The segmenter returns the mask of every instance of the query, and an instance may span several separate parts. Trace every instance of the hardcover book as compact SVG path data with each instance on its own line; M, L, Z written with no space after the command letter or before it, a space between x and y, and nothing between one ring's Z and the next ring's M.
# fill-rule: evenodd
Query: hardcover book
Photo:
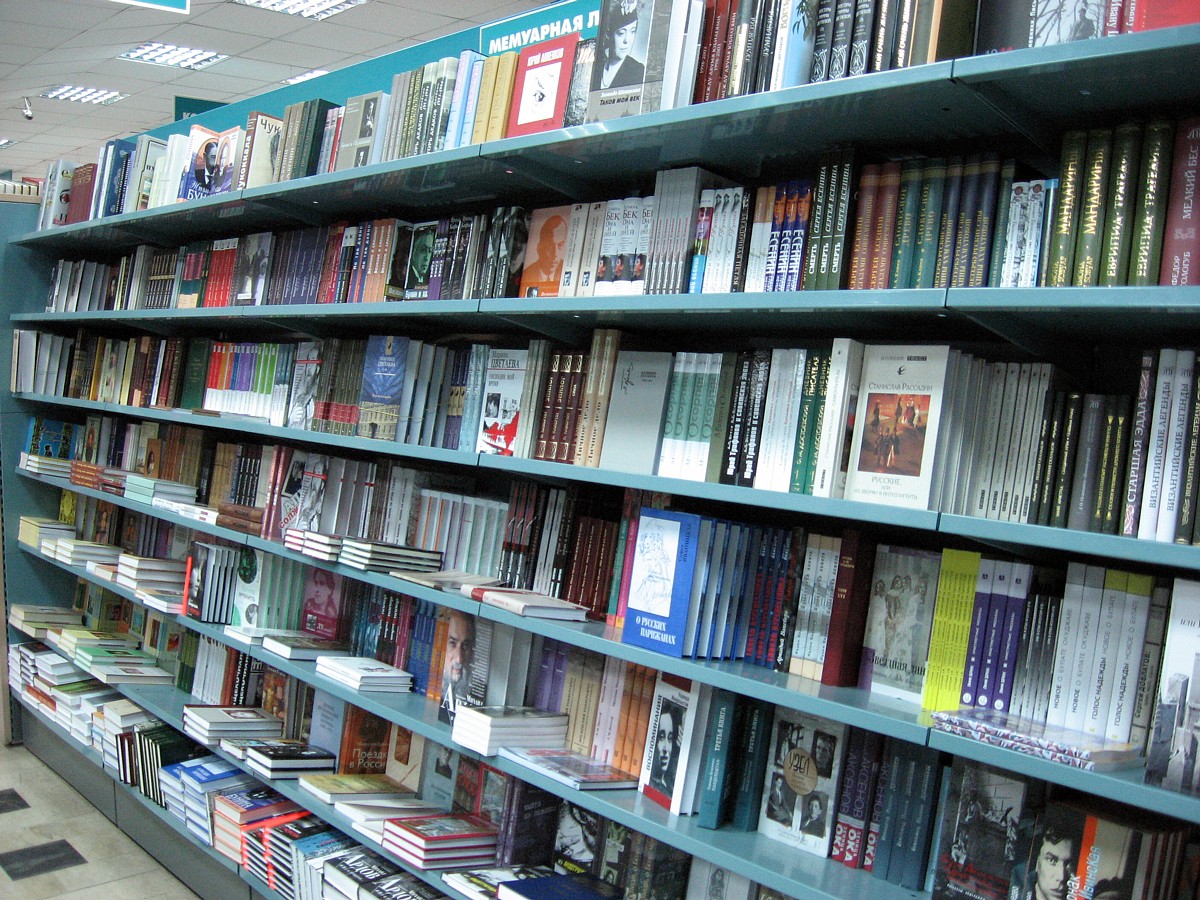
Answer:
M557 128L562 125L569 90L576 47L580 37L578 31L567 34L522 48L519 55L506 133L508 137L530 134Z
M1146 782L1188 794L1200 791L1196 770L1197 744L1195 714L1195 700L1200 670L1200 582L1176 578L1173 586L1166 633L1162 649L1157 698L1146 766Z
M521 422L520 401L526 373L528 351L524 349L511 349L493 348L489 353L484 383L480 417L475 452L507 456L511 456Z
M870 345L865 350L845 494L846 499L917 509L927 509L931 492L935 450L941 416L941 403L950 349L943 345Z

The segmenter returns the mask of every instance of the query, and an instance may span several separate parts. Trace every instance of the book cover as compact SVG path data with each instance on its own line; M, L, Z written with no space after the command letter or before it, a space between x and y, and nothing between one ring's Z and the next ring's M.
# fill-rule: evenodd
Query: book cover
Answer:
M401 415L400 402L404 387L409 342L406 337L390 335L371 335L367 340L359 402L358 436L390 441L396 440L399 420Z
M1146 781L1177 792L1192 793L1200 787L1196 775L1197 748L1200 743L1195 719L1196 697L1200 687L1200 582L1177 578L1173 585L1165 637L1162 649L1157 701L1147 754Z
M809 853L824 857L828 855L833 835L833 821L845 750L847 725L778 706L776 711L770 739L758 828L759 832Z
M920 704L922 695L941 562L940 553L882 544L877 547L859 683L860 687L889 696Z
M674 813L690 814L695 777L688 767L697 768L690 760L693 742L698 730L704 726L705 687L696 682L665 673L659 673L655 686L643 760L638 782L639 790L650 799Z
M575 58L575 50L580 38L578 31L523 47L519 54L506 133L508 137L530 134L562 127Z
M533 298L558 296L564 262L568 225L571 215L571 205L537 208L531 215L528 228L529 239L524 251L524 259L518 296Z
M218 186L218 150L220 142L220 133L200 125L192 125L189 133L187 162L181 173L177 197L180 202L206 197L215 192Z
M512 456L521 418L520 400L526 373L528 350L495 348L489 352L484 381L481 409L475 452L507 456Z
M845 494L846 499L919 509L927 508L931 491L934 456L941 415L941 402L950 350L945 345L871 345L865 350Z
M956 757L951 768L948 799L943 809L940 841L934 851L934 883L932 895L935 900L966 898L973 900L1007 900L1013 868L1020 861L1019 848L1027 845L1037 809L1036 796L1027 779L972 760Z
M593 874L596 864L596 856L603 831L604 819L596 813L568 801L562 804L557 831L554 840L553 867L556 873L570 875Z
M659 442L670 380L672 354L665 351L622 350L618 353L613 377L612 388L599 463L600 468L652 475L659 456Z
M683 0L655 0L648 2L633 0L606 0L601 6L587 115L587 122L597 122L668 108L673 105L674 98L664 96L664 82L676 80L667 76L667 68L680 65L678 59L667 59L668 35L685 27L688 3Z
M683 655L683 635L687 621L697 557L701 516L643 507L640 511L629 584L625 627L622 633L622 642L678 657Z

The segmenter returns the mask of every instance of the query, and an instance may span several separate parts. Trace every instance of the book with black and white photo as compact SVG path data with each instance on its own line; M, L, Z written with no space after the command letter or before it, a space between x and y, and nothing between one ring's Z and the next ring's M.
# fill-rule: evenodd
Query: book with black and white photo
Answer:
M1163 644L1156 706L1147 757L1146 782L1183 793L1194 793L1200 790L1196 769L1198 739L1194 697L1200 662L1200 582L1177 578L1173 585L1165 638Z
M768 749L768 757L761 802L758 832L820 857L828 856L833 835L842 765L845 757L847 728L846 724L777 706Z

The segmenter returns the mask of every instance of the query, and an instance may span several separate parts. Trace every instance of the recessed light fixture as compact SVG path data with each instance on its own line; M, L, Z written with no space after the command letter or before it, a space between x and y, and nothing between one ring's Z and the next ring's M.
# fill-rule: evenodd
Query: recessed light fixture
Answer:
M118 58L192 70L198 70L228 58L228 55L206 50L193 49L155 42L149 42L121 54Z
M321 20L368 1L366 0L231 0L233 2L249 6L317 20Z
M69 85L61 85L46 90L40 96L44 98L102 105L109 105L125 98L129 95L115 91Z
M293 77L284 80L284 84L295 85L314 78L329 74L327 70L315 69Z
M18 143L10 139L4 138L0 138L0 149L4 149L16 145L14 144Z

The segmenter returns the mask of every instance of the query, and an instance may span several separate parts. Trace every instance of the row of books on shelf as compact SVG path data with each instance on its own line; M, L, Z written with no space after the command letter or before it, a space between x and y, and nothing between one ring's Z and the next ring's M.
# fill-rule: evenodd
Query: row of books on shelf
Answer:
M718 691L698 693L685 683L667 684L660 675L654 697L653 741L647 749L642 791L653 800L687 777L689 741L701 735L700 820L707 827L756 828L769 838L913 890L930 890L937 900L967 896L1001 898L1056 885L1093 884L1122 897L1184 897L1196 888L1195 852L1186 828L1176 821L1050 786L1031 778L880 735ZM314 818L296 834L297 823L311 818L302 801L309 795L349 819L365 847L339 840L340 860L323 878L352 885L358 896L408 896L401 893L371 893L374 885L404 878L393 857L419 870L443 870L443 882L471 896L541 897L539 890L568 891L550 896L710 897L715 884L725 897L765 898L783 896L543 790L484 761L429 742L399 726L390 726L386 753L373 772L280 769L270 781L297 779L299 803L249 775L257 758L306 756L313 746L273 739L225 737L221 751L240 763L223 760L94 682L69 691L38 686L47 652L35 643L17 645L8 673L15 689L50 717L76 723L73 737L100 750L114 774L175 815L189 832L276 887L287 883L299 861L288 852L306 835L327 852L328 826ZM268 714L253 707L185 706L183 712L242 724ZM553 872L577 880L534 887L518 882L511 894L497 894L499 880L551 878ZM502 754L538 772L552 755L516 750ZM1046 851L1055 857L1055 866L1037 864Z
M1194 283L1186 262L1196 243L1186 224L1187 185L1194 176L1199 123L1195 117L1173 122L1164 118L1065 134L1058 178L1036 178L993 152L862 162L850 148L824 153L814 174L761 185L738 185L697 167L659 171L654 194L534 209L502 206L490 214L456 215L415 223L388 218L192 242L177 248L141 245L118 260L64 259L56 266L47 303L48 311L105 310L509 297L582 297L636 294L759 292L831 289L1154 285Z
M1052 750L1068 763L1085 767L1138 760L1147 746L1156 693L1165 696L1173 670L1187 668L1180 660L1164 665L1158 657L1170 590L1141 575L1072 563L1064 574L948 549L940 553L881 544L854 528L835 536L759 527L668 509L636 506L638 492L629 491L620 523L593 535L609 534L608 549L590 554L598 569L591 579L593 613L622 626L621 640L671 655L740 659L832 684L859 686L933 709L998 712L1018 723L1012 730L1031 736L1017 748L1043 755ZM413 670L417 690L437 694L438 657L451 622L474 635L480 624L463 613L437 618L410 597L359 584L370 598L347 608L377 612L380 627L355 625L353 652ZM340 580L318 567L309 570L303 606L281 588L303 576L281 579L241 604L277 627L306 630L322 638L348 638L339 620ZM511 551L502 581L553 595L556 551L565 545L511 528L504 535ZM289 562L251 549L228 550L224 580L194 561L216 545L196 544L192 574L202 574L203 591L194 600L193 615L232 624L231 607L215 613L211 595L233 580L234 561L250 553L254 571ZM521 481L514 485L510 519L554 526L552 490ZM1157 734L1159 763L1148 767L1148 776L1179 788L1190 780L1167 771L1164 754L1188 732ZM501 631L506 648L519 638L532 661L532 636L480 619L490 641ZM1190 582L1178 581L1172 620L1185 629ZM1064 751L1039 739L1061 731L1073 749ZM566 599L581 600L570 574L585 566L567 567ZM489 664L480 659L478 701L483 702ZM262 634L254 628L234 624L235 633ZM504 680L510 697L525 688Z
M253 413L296 428L686 479L853 500L1187 544L1195 537L1197 422L1195 350L1185 347L1146 348L1136 359L1117 354L1095 392L1047 364L995 359L943 345L880 345L844 338L807 347L700 352L633 349L616 329L596 329L589 351L560 350L541 338L520 349L476 344L451 347L395 336L279 344L190 341L180 401L236 414ZM32 419L24 450L30 471L60 475L65 459L82 480L97 466L118 479L122 468L199 485L198 501L217 508L232 527L280 540L286 527L429 547L393 529L363 534L363 512L386 497L379 487L380 467L275 445L213 443L194 429L89 417L85 429L44 418ZM131 372L150 368L155 342L181 349L182 338L122 342L82 335L71 361L71 395L116 402L138 399ZM15 390L51 391L28 376L71 339L22 330ZM123 490L156 504L190 500L169 484L139 482ZM352 484L364 475L374 488L329 491L338 477ZM118 358L123 358L130 391L116 391ZM178 373L183 355L168 353L162 372ZM229 466L240 476L227 494Z
M252 110L245 125L218 131L199 125L164 139L147 135L109 140L95 163L53 162L48 170L39 226L50 227L503 138L724 98L926 63L957 56L1066 41L1195 21L1181 6L1153 0L1108 3L1103 15L1083 15L1076 22L1030 28L1036 10L1010 10L1008 3L982 3L975 33L976 4L957 4L952 10L921 1L905 8L898 0L871 0L855 3L813 0L795 7L769 0L738 0L709 4L671 0L636 5L617 0L601 3L596 36L580 40L585 17L568 20L555 37L519 49L489 48L487 56L472 48L395 74L385 88L349 97L342 105L318 97L288 105L281 114Z

